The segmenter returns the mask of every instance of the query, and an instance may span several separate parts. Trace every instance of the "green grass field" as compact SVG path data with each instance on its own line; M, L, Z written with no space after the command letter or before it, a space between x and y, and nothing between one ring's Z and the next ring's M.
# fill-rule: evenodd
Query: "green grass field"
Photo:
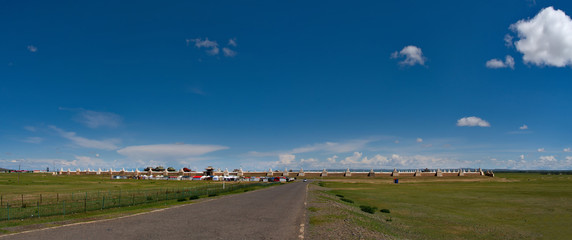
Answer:
M340 179L322 182L321 185L330 189L328 192L333 195L339 194L355 203L344 203L357 208L361 205L376 206L378 210L375 214L386 221L376 221L364 223L368 228L400 238L419 239L570 239L572 235L572 175L548 175L515 173L513 174L499 174L494 178L461 178L457 177L445 178L426 178L402 177L399 184L393 184L393 178L361 179ZM381 213L378 209L389 209L391 213Z
M129 179L122 180L93 175L89 176L73 175L52 176L51 174L12 174L0 174L0 232L10 231L2 228L10 227L95 216L105 216L105 214L119 214L170 205L184 203L194 199L244 192L271 185L258 183L225 183L224 190L222 182L202 181L141 180Z

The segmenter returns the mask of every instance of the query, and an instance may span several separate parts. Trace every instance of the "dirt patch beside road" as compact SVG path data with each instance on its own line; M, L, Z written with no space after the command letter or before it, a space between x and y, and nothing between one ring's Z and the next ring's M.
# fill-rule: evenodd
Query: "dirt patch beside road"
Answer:
M306 234L306 239L393 239L393 238L373 229L372 225L385 224L383 219L375 215L368 214L363 212L358 208L341 203L336 197L322 192L327 189L311 183L308 195L308 202L309 228Z

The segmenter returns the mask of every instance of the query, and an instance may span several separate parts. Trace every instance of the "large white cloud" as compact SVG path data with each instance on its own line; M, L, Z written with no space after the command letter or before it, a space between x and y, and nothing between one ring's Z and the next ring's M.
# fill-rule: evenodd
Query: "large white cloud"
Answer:
M212 152L227 149L229 148L225 146L215 145L180 144L157 144L153 145L144 145L130 146L117 150L118 153L125 156L136 159L155 159L159 158L172 159L187 159L205 154Z
M464 126L473 127L477 126L482 127L490 127L490 123L478 117L472 116L470 117L466 117L462 118L457 121L457 126Z
M391 54L391 58L404 58L403 60L399 62L402 65L407 65L412 66L417 64L421 65L425 65L426 58L423 54L422 49L416 46L410 45L405 47L400 51L398 53L397 51Z
M509 27L517 33L520 40L514 42L516 49L523 54L523 61L526 63L531 63L538 66L550 66L563 67L568 65L572 66L572 20L561 10L556 10L552 7L548 7L541 10L534 18L525 20L520 20Z

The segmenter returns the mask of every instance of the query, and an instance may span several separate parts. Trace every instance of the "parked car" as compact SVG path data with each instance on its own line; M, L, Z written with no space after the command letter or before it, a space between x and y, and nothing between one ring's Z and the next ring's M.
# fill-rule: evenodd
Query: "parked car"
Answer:
M307 179L303 179L303 182L307 182Z

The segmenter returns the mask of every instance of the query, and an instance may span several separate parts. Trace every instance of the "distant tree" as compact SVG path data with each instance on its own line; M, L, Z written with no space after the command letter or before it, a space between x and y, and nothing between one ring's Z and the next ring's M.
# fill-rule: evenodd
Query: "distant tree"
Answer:
M165 170L164 167L160 166L155 167L153 170L156 171L164 171Z
M191 172L191 169L185 167L184 169L183 167L183 171L186 172Z
M176 171L176 169L172 167L168 167L167 170L167 171L172 172Z
M144 171L148 171L152 169L151 167L146 167L144 170Z

